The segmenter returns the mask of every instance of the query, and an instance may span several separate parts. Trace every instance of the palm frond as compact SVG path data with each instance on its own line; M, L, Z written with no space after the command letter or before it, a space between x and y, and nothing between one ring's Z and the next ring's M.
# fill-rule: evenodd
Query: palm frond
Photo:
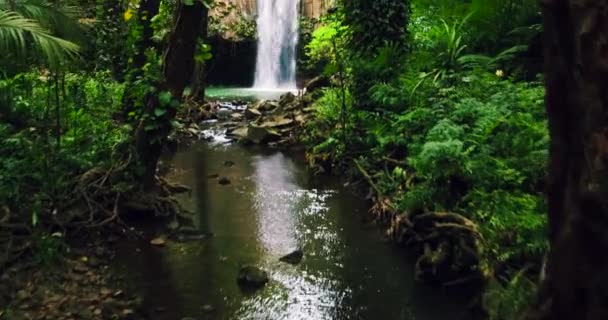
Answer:
M82 25L78 22L78 18L80 11L77 7L58 3L51 3L45 0L14 0L10 1L4 0L0 0L0 10L6 10L15 12L25 17L38 22L43 27L47 29L55 36L78 43L84 43L86 40L84 36L85 33Z
M73 57L77 55L79 50L79 46L69 41L53 36L50 32L35 21L27 18L15 12L3 10L0 10L0 52L19 52L25 54L30 47L31 42L35 44L37 49L41 50L51 64L55 64L67 58Z

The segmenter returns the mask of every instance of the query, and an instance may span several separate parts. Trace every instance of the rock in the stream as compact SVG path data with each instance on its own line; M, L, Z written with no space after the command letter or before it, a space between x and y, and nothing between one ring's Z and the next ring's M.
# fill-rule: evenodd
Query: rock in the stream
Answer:
M247 265L242 267L239 271L237 278L237 283L241 286L248 289L257 289L261 288L266 285L269 280L268 273L260 268L255 266Z
M201 308L202 311L206 313L209 313L214 311L216 309L211 305L210 305L206 304L208 305L203 305Z
M246 127L242 127L231 131L228 134L229 136L238 138L239 139L246 139L248 135L248 128Z
M280 96L279 104L280 106L284 106L293 102L294 100L295 102L296 97L293 93L289 92Z
M298 249L284 256L279 259L280 261L295 265L300 263L303 257L303 251L302 249Z
M231 184L231 182L229 178L225 177L221 177L218 181L219 184L222 185L227 185Z
M235 165L236 164L232 161L230 160L228 160L224 162L224 166L227 167L231 167Z
M262 113L257 109L251 108L249 108L245 110L244 114L246 119L255 119L262 116Z
M230 118L233 113L233 110L224 108L220 108L222 109L218 109L216 113L218 119L225 119L223 120Z
M293 124L294 120L279 116L273 120L267 121L261 124L260 123L260 127L267 128L281 128L289 126Z
M278 102L274 101L264 100L260 100L260 101L253 105L252 108L258 110L262 112L266 112L271 111L279 107L279 106Z
M247 139L257 144L261 144L270 142L275 141L282 137L276 132L268 128L264 127L258 126L252 124L248 126L247 135Z
M155 238L150 241L150 244L155 246L160 247L164 246L166 244L166 240L164 238L160 237L156 238Z

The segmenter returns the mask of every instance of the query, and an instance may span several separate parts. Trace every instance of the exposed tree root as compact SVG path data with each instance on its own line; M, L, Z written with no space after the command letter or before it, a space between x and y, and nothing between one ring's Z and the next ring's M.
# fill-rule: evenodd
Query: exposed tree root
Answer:
M128 230L121 218L124 214L131 213L139 214L146 213L145 218L166 217L182 220L190 214L171 196L175 193L187 192L189 188L181 185L169 183L164 178L157 178L157 192L149 193L140 192L124 183L125 170L128 166L128 162L108 169L97 167L82 174L75 179L73 191L54 201L55 205L49 205L48 209L38 214L34 226L30 214L19 214L11 212L7 207L0 207L0 247L3 251L0 255L0 272L8 265L32 249L31 244L32 237L38 232L45 234L78 234L79 230L117 227L120 232Z
M446 212L427 212L422 214L414 215L407 213L399 213L389 196L383 194L373 178L358 161L354 160L355 165L375 194L375 205L369 210L377 223L387 227L387 235L398 244L409 247L417 254L416 273L416 278L421 281L438 284L445 286L451 286L484 280L486 276L480 267L483 240L477 226L474 222L459 214ZM399 165L404 164L397 160L386 158L386 162Z

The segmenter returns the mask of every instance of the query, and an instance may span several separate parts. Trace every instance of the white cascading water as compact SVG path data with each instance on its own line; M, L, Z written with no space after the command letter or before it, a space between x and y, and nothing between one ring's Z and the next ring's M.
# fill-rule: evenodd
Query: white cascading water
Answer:
M255 76L254 88L259 89L296 89L296 49L298 41L298 6L299 0L257 0L258 10L257 26L258 30L258 47Z

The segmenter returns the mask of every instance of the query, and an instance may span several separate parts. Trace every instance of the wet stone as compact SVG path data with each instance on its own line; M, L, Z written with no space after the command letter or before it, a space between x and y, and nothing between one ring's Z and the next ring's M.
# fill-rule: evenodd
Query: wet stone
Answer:
M302 249L298 249L284 256L279 259L280 261L295 265L300 263L303 257L303 251Z
M227 185L231 184L231 182L227 177L223 177L219 179L218 182L221 185Z
M237 283L241 286L248 289L258 289L264 287L269 280L269 277L267 272L256 266L247 265L242 267L239 271L237 279Z
M216 309L211 305L203 305L201 308L202 311L206 313L209 313L214 311Z

